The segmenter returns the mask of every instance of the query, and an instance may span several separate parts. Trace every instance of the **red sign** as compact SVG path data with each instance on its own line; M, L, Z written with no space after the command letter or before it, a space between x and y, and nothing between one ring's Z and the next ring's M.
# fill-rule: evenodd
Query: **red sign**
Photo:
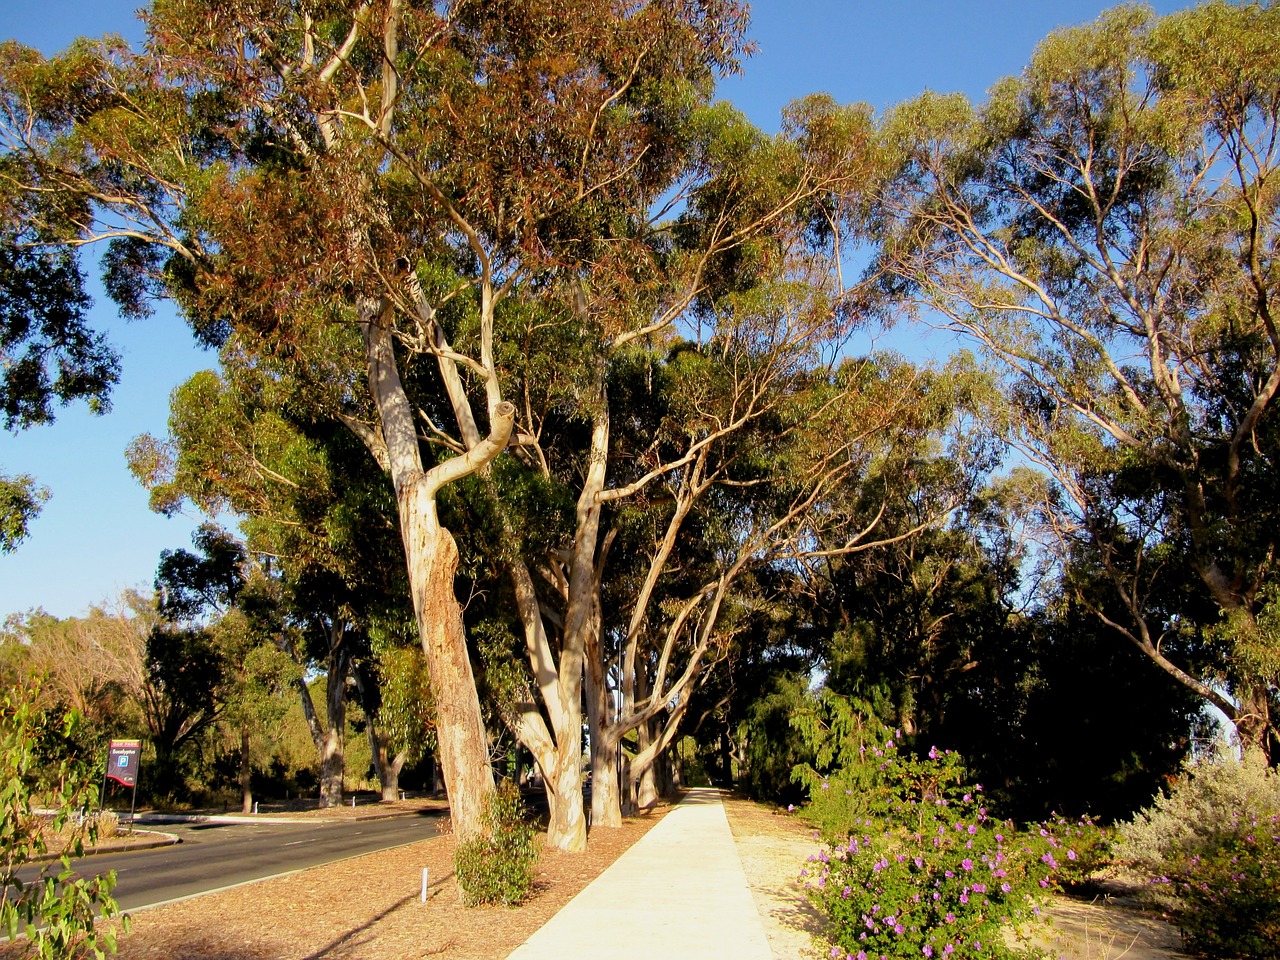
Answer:
M112 740L110 744L108 764L106 776L126 786L136 786L141 744L141 740Z

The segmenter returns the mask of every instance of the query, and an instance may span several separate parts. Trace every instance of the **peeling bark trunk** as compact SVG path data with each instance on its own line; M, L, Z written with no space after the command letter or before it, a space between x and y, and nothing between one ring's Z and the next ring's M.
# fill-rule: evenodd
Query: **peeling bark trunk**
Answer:
M466 642L460 606L453 591L459 555L452 535L437 522L433 493L422 479L406 488L400 498L401 527L406 550L412 595L437 714L438 758L445 783L455 832L460 842L483 834L485 806L494 789L487 739Z
M437 711L437 755L446 786L455 835L461 842L484 834L484 812L494 787L487 739L467 647L460 605L453 591L459 555L453 536L440 524L435 498L439 489L484 467L506 447L515 419L515 407L494 393L490 407L490 436L470 446L465 454L441 462L428 471L423 470L414 411L409 403L398 370L391 334L394 308L388 301L368 299L358 305L368 364L368 387L379 411L387 465L396 494L411 594ZM490 292L485 286L486 317L491 317Z

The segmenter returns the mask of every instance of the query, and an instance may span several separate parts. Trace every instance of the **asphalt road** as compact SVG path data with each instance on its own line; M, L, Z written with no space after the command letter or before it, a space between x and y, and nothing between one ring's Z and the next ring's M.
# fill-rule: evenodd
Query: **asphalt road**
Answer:
M216 823L163 825L158 828L181 837L180 844L148 850L104 854L73 861L72 868L85 875L101 874L114 868L118 876L114 895L123 910L134 910L413 842L437 835L434 816L413 815L365 821L320 821L304 824L234 824Z

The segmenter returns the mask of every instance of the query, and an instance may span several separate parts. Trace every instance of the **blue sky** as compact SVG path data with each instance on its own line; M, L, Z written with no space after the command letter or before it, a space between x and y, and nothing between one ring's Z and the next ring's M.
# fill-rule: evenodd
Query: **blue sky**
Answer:
M97 328L107 330L123 357L123 380L114 395L112 413L96 418L77 406L64 410L55 424L16 435L0 433L0 470L34 474L53 494L26 541L12 554L0 556L0 617L38 607L60 617L83 614L92 603L110 603L125 588L149 589L161 549L185 548L199 517L166 519L148 511L146 493L134 482L124 463L124 446L140 433L164 434L169 392L195 372L215 364L216 356L198 351L182 323L170 312L127 324L116 318L109 303L100 303L92 315ZM740 76L723 83L720 92L763 128L776 131L781 108L795 97L824 90L843 102L866 101L879 111L926 89L963 92L978 100L999 77L1020 71L1038 40L1056 27L1089 21L1112 4L1087 0L761 0L753 5L752 35L761 48ZM14 38L52 55L78 36L115 32L136 43L141 37L132 2L117 0L4 0L0 5L0 39ZM1152 4L1160 13L1187 7L1191 3L1159 2Z

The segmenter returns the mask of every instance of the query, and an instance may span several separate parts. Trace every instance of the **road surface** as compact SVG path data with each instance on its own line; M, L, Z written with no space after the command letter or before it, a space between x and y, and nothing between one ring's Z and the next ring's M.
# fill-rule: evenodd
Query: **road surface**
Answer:
M372 820L320 821L304 824L234 824L214 822L162 826L163 830L180 836L181 844L132 852L108 853L71 862L74 869L89 876L114 869L118 875L114 894L122 910L136 910L318 865L410 843L437 835L435 815L412 815ZM19 875L26 880L32 871L28 867Z

